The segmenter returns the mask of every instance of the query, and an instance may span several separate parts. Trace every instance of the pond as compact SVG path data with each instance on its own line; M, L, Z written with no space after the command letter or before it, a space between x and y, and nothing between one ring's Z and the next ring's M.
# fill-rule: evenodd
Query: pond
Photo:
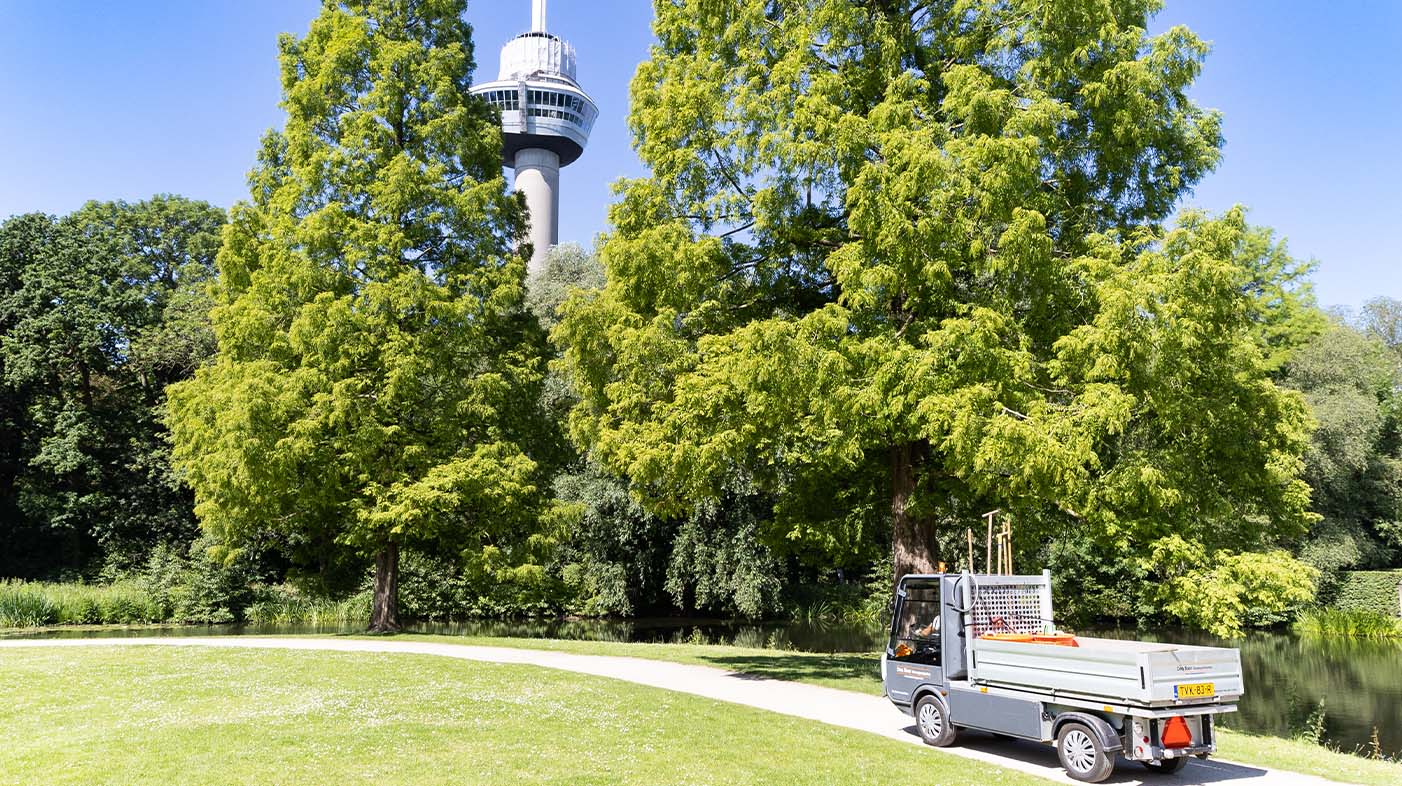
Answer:
M1196 631L1136 629L1080 630L1085 635L1236 647L1241 650L1247 690L1236 713L1223 716L1225 727L1288 738L1305 730L1313 714L1323 713L1324 740L1346 751L1369 750L1375 732L1385 755L1402 755L1402 642L1301 637L1281 632L1255 632L1240 640L1221 640ZM413 625L413 631L446 635L573 639L621 642L704 643L811 652L876 652L885 645L885 633L882 627L799 623L761 623L663 618L630 620L486 621ZM95 636L246 634L255 635L362 632L363 625L346 626L234 626L46 631L44 637Z

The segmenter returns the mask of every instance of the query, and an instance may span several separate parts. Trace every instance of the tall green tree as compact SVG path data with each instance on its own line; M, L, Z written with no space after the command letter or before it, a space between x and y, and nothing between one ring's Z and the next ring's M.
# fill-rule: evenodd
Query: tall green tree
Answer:
M464 0L328 0L304 37L283 36L279 41L286 127L267 134L250 182L251 201L234 206L218 259L221 275L213 317L218 344L217 359L171 391L171 420L177 462L195 491L201 524L236 546L268 537L291 548L299 559L373 558L375 569L372 630L397 629L398 550L406 544L503 542L531 520L537 464L528 453L534 410L543 366L540 331L524 306L525 259L515 249L526 225L523 204L506 193L500 162L501 139L496 111L468 94L474 63Z
M1380 296L1365 302L1356 321L1359 329L1366 335L1375 338L1402 357L1402 302L1395 298Z
M1297 351L1285 369L1284 384L1302 392L1317 423L1306 458L1306 477L1314 492L1314 510L1323 517L1301 549L1302 557L1330 577L1333 572L1349 568L1383 568L1395 565L1402 550L1402 358L1377 337L1366 335L1339 321Z
M1219 161L1220 119L1187 99L1208 47L1184 27L1145 35L1157 0L1032 0L949 2L822 0L655 2L657 43L633 79L631 128L650 177L623 182L601 253L609 278L602 292L573 298L557 331L581 398L570 423L574 437L659 511L677 511L720 498L737 480L777 495L772 536L850 554L885 525L899 576L957 560L964 526L994 507L1014 515L1024 545L1072 528L1140 549L1176 534L1214 550L1263 548L1300 533L1307 522L1308 490L1298 478L1308 419L1299 400L1272 385L1260 331L1263 302L1241 257L1254 238L1239 210L1216 219L1191 213L1174 229L1162 225L1190 188Z
M0 572L39 577L57 572L92 573L103 564L122 569L141 561L156 544L186 542L194 536L192 501L170 471L168 446L161 416L167 384L188 377L213 348L205 291L212 273L224 212L205 203L173 196L157 196L143 202L92 202L63 219L37 214L16 217L0 225L0 426L0 512L4 546Z

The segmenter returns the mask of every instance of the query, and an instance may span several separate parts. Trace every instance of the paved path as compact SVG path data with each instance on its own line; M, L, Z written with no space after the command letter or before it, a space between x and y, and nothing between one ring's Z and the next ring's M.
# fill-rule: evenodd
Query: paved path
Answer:
M30 639L0 640L0 650L37 647L188 646L424 654L477 661L545 667L621 680L749 706L875 734L914 745L922 745L911 720L883 698L847 691L738 673L718 668L628 657L588 655L496 647L386 639L266 638L259 637ZM1235 786L1337 786L1337 782L1306 775L1214 760L1193 760L1178 776L1150 775L1137 764L1121 761L1109 784L1228 784ZM957 745L940 751L1066 783L1079 783L1065 776L1051 747L1032 743L999 741L982 734L965 733Z

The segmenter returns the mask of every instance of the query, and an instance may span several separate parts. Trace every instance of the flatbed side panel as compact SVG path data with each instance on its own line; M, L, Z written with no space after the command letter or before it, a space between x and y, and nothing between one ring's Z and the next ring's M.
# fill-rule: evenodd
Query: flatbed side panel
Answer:
M948 697L952 722L957 725L1030 739L1045 741L1049 739L1047 728L1042 719L1043 707L1041 702L982 692L978 688L968 689L951 687Z
M1132 701L1147 701L1149 693L1137 652L1100 652L1062 646L990 640L976 640L974 647L974 668L971 673L977 681L1060 691Z

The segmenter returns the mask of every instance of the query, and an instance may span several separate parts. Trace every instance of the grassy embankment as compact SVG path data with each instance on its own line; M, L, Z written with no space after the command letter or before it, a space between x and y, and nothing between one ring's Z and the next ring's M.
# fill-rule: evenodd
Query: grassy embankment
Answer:
M786 679L877 695L882 694L878 653L820 654L707 645L622 643L554 640L408 635L399 638L590 654L631 656L710 666L777 679ZM1264 736L1223 729L1219 736L1219 757L1232 761L1316 775L1328 779L1371 786L1394 786L1402 782L1402 762L1369 759L1330 749L1308 741Z
M154 597L136 582L121 582L105 585L30 583L0 581L0 628L25 628L55 625L78 625L107 624L116 625L149 624L162 621L166 614Z
M1295 631L1303 635L1326 637L1368 638L1372 639L1402 638L1402 619L1374 612L1355 610L1312 609L1302 612L1293 625Z
M142 625L206 623L208 618L190 618L179 597L179 591L160 591L138 577L106 584L54 583L0 580L0 629L20 629L75 625ZM265 625L322 625L356 622L369 617L370 597L368 592L340 601L311 597L282 586L259 586L253 590L251 603L240 610L247 623Z
M1041 779L863 733L678 693L565 672L416 655L116 647L112 648L0 650L0 683L7 685L0 726L25 730L0 747L0 784L197 784L213 786L256 783L341 784L613 784L647 786L662 784L888 784L910 782L914 772L921 784L1044 784Z

